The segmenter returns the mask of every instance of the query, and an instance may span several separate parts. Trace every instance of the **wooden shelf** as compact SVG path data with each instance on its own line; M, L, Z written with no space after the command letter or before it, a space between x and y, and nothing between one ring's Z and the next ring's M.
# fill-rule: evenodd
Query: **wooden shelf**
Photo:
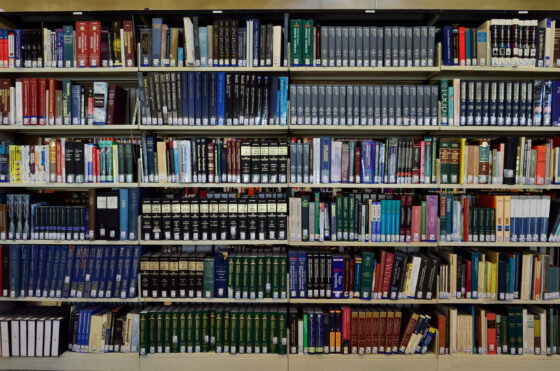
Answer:
M560 304L560 299L550 300L523 300L519 299L513 300L500 300L478 299L437 299L437 304L456 304L454 305L462 304L485 305L523 305L528 304L541 305L545 305L549 304L554 305Z
M518 134L536 135L541 134L560 132L560 127L556 126L451 126L441 125L439 129L438 133L452 135L458 134L475 135L479 136L488 133L495 133L501 135L508 135L513 133Z
M147 183L141 182L139 186L142 188L180 188L184 187L191 188L284 188L288 187L288 183Z
M138 245L138 241L132 241L110 240L95 240L91 241L87 240L0 240L0 245L132 245Z
M349 241L289 241L289 246L338 246L361 247L374 247L378 248L391 247L424 247L437 246L437 242L417 242L413 243L399 242L371 242Z
M67 68L0 68L0 74L8 73L9 74L46 74L50 75L55 74L104 74L131 74L135 75L138 71L138 67L109 67L87 68L79 68L75 67Z
M541 190L560 189L560 185L556 184L546 185L517 185L495 184L440 184L440 189L446 189L450 188L455 189L484 189L507 190Z
M288 125L209 125L201 126L179 125L139 125L139 130L163 134L184 135L220 135L227 134L240 136L253 135L263 135L286 134L288 131Z
M99 303L118 302L137 303L142 300L138 298L79 298L74 297L72 298L62 298L40 297L0 297L0 301L17 302L63 302L67 303L76 302Z
M560 242L450 242L440 241L437 246L443 246L466 247L556 247L560 246Z
M424 371L433 371L437 369L437 359L435 353L424 354L426 355L384 354L362 355L326 354L310 354L288 355L289 371L298 370L306 370L337 371L342 370L365 371L377 370L400 371L405 370Z
M155 370L182 370L187 368L190 370L218 370L239 371L256 370L279 371L286 371L288 368L288 356L276 354L235 354L207 352L209 353L173 353L151 354L140 357L140 370L152 371Z
M389 188L410 189L414 188L419 189L430 189L439 188L439 184L402 184L388 183L380 184L358 183L289 183L289 187L308 188L342 188L365 189L380 189Z
M242 67L220 66L199 67L191 66L184 66L182 67L138 67L138 70L142 72L181 72L188 71L195 72L193 71L202 72L261 72L265 73L278 72L286 72L290 69L287 67Z
M79 353L66 351L58 357L15 357L3 358L0 362L0 369L7 370L29 370L33 369L48 370L75 370L104 371L108 370L121 371L135 371L139 369L139 357L138 353Z
M294 80L322 80L324 79L333 80L366 80L427 80L439 72L441 68L437 67L289 67L290 77Z
M512 371L541 370L557 370L560 360L560 356L556 355L551 356L541 355L507 355L503 354L489 355L479 355L458 354L450 355L438 356L437 363L437 369L442 371L455 369L468 370L501 371L507 370Z
M439 72L432 78L436 79L461 78L471 79L478 78L500 78L525 79L539 77L552 77L560 74L560 68L552 67L551 68L522 66L518 67L506 67L478 66L451 66L441 65Z
M411 132L417 133L438 132L439 130L439 126L421 126L417 125L413 126L391 125L318 125L306 125L290 124L288 125L290 133L302 135L312 135L318 133L322 135L328 134L340 136L354 136L377 135L387 134L392 135L398 134L401 135L411 135Z
M37 189L43 189L47 190L52 189L60 189L64 190L68 189L77 190L85 190L93 188L133 188L138 187L138 182L133 182L131 183L0 183L0 188L14 188Z
M140 298L139 302L144 302L148 303L152 302L179 303L219 303L242 304L252 303L255 304L277 304L281 303L285 304L289 302L288 298L280 299L265 298L263 299L244 299L222 298Z
M179 240L170 240L148 241L140 241L140 245L147 246L165 246L172 245L170 246L181 245L287 245L287 240L221 240L211 241L207 240L201 241L195 241L191 240L187 241Z
M33 135L44 135L48 136L53 135L77 136L86 135L103 136L101 137L112 135L139 135L139 125L4 125L0 127L0 132L17 133L23 133Z
M323 298L290 298L289 302L293 304L303 304L316 305L320 304L339 305L368 305L387 304L391 305L402 304L436 304L438 300L416 299L402 299L398 300L384 299L374 299L368 300L355 298L353 299L345 299Z

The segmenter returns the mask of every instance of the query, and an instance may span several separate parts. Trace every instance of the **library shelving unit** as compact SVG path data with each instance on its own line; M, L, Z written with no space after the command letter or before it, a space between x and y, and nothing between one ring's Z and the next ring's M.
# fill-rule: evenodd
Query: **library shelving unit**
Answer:
M135 353L78 353L67 351L58 357L13 357L0 359L0 370L142 370L175 369L246 370L251 368L283 371L320 369L325 371L347 369L364 371L376 368L387 370L413 369L418 371L460 369L502 370L553 369L560 367L560 355L438 355L437 335L428 354L359 355L351 354L234 354L220 353L150 354L142 357ZM194 1L199 10L179 10L186 5L175 0L175 9L148 10L130 1L115 1L125 3L130 10L117 9L89 12L72 12L49 5L51 12L41 13L30 12L27 7L7 6L0 19L0 24L12 25L61 23L85 19L101 19L108 23L116 16L132 15L135 20L144 20L157 16L169 17L178 22L183 15L202 14L206 21L226 16L243 19L257 14L280 21L286 11L291 18L314 18L323 24L364 22L373 25L440 25L462 22L475 26L490 18L560 18L560 9L537 8L522 12L514 9L492 10L470 10L442 9L441 3L431 9L364 9L355 1L350 1L352 9L342 10L314 1L309 10L289 0L279 7L295 10L259 9L260 3L249 1L251 8L236 10L224 5L223 10L208 9L201 1ZM0 68L0 78L45 77L90 82L99 80L119 82L130 87L137 84L138 73L165 72L226 72L259 73L288 76L289 81L325 81L373 84L396 82L438 84L439 80L459 78L468 80L487 79L509 80L554 79L560 76L560 68L514 67L446 66L441 63L441 47L437 45L435 66L407 67L166 67L77 68ZM245 126L235 125L210 126L150 125L132 123L124 125L0 125L0 136L83 137L139 136L148 133L164 136L290 137L324 136L365 138L373 137L431 135L436 137L471 136L554 136L560 134L560 127L548 126L531 127L481 126L373 126L299 125L291 122L286 125ZM0 297L0 310L26 301L48 305L86 303L125 303L136 306L200 303L241 304L316 305L397 305L404 308L414 307L429 311L439 305L471 304L482 305L560 305L560 299L499 301L486 299L375 299L371 300L298 298L267 299L139 298L98 298ZM0 183L0 188L6 192L19 190L43 191L124 188L195 188L208 189L249 188L377 190L489 190L501 192L518 191L559 191L560 185L432 184L356 184L270 183L86 183L80 184ZM109 241L26 240L0 240L0 245L119 245L152 247L185 245L208 246L220 245L308 247L388 248L399 247L426 249L474 247L479 248L560 248L560 242L497 243L493 242L417 242L413 243L350 241L234 240L198 241L167 240ZM482 1L474 1L473 8L487 8ZM504 7L510 6L503 1L498 4ZM312 9L321 5L321 12ZM410 1L398 2L411 5Z

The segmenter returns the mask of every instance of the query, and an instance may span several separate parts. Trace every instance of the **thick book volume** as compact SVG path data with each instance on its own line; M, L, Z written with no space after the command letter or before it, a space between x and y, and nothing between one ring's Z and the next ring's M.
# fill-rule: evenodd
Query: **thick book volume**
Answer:
M438 346L439 354L447 354L452 355L465 353L479 355L522 355L547 356L559 354L556 337L558 326L557 320L558 314L557 308L532 305L524 307L515 306L486 307L482 306L468 305L463 307L443 306L431 314L437 319L440 342Z
M8 257L11 277L6 286L9 297L50 298L120 298L124 299L138 296L137 287L141 253L141 246L73 246L12 245L4 250Z
M375 252L366 250L354 253L350 250L341 252L337 249L295 249L289 251L288 257L289 261L290 283L289 288L290 298L317 298L340 299L355 299L370 300L385 299L390 300L413 299L437 299L436 288L440 258L430 253L424 254L407 254L399 252L380 250Z
M290 125L326 125L369 126L438 126L438 98L440 89L438 85L354 85L298 84L290 84Z
M556 39L556 21L550 18L546 18L542 20L523 20L515 19L488 19L478 27L464 27L457 24L444 26L438 31L442 46L442 65L493 67L558 67L559 57Z
M491 301L534 300L552 300L559 298L559 282L558 278L559 268L552 255L541 253L536 249L525 251L515 249L511 251L499 250L491 250L483 251L473 248L466 248L456 252L444 251L439 252L441 259L441 264L439 268L439 299L479 299Z
M140 100L137 88L123 87L105 82L94 82L92 88L70 80L59 80L38 77L40 78L0 79L0 94L3 98L0 103L1 123L5 125L77 125L134 124L138 121Z
M63 25L54 28L28 29L2 29L5 41L0 47L0 68L74 68L121 67L136 67L136 44L133 20L126 20L103 24L99 21L76 21L74 25Z
M340 139L328 137L314 138L292 138L290 145L290 181L294 183L324 184L333 183L378 184L431 184L437 182L436 171L436 138L429 137L421 138L405 138L389 137L384 140L368 140Z
M228 249L221 248L209 253L186 252L175 248L167 248L163 251L153 251L145 253L141 258L140 273L140 289L142 298L200 298L204 299L219 298L242 299L287 299L287 258L286 251L279 248L269 249L256 247L252 248L237 247Z
M230 183L261 183L273 185L277 183L286 183L288 176L287 172L288 162L288 145L284 141L276 139L260 139L220 138L197 137L192 139L170 138L161 138L143 135L142 141L146 145L142 147L142 158L147 158L147 163L143 163L142 176L143 182L154 183L222 183L226 185ZM157 157L158 162L152 161Z
M543 186L556 184L560 182L559 172L560 168L559 148L560 142L560 137L536 138L520 137L497 138L493 139L481 138L439 139L440 184L447 184L482 185L486 184L509 185Z
M354 26L320 25L316 23L311 19L291 19L290 24L290 66L323 67L431 67L436 66L436 28L432 26L426 27L386 26L372 26L358 25Z
M152 306L144 308L140 313L139 350L140 355L146 355L156 353L195 353L208 352L238 354L286 354L288 346L288 311L286 306L268 305L259 306L241 305L190 305L186 306ZM177 339L177 342L168 341L167 333L170 339ZM170 325L177 322L177 326Z
M404 243L437 242L438 216L438 196L429 194L413 194L353 193L320 192L315 193L303 192L297 192L289 201L290 241L349 241L372 242L400 242Z
M0 338L2 342L1 353L2 357L58 357L64 352L68 335L68 323L69 317L67 308L52 306L18 306L7 310L0 314Z
M287 194L279 192L263 192L257 193L252 190L248 193L224 192L225 193L204 191L186 196L169 194L163 196L157 195L151 196L147 194L142 196L141 219L141 240L209 241L248 240L272 240L283 241L287 240ZM180 207L173 207L178 203Z
M304 306L290 313L290 331L296 331L296 336L290 335L290 348L294 354L329 354L333 353L369 355L374 354L425 354L432 350L436 332L436 327L432 325L433 320L432 315L398 308L368 306L363 308L355 306L333 307L328 308Z
M521 126L525 127L536 126L560 126L559 115L560 93L558 82L549 80L519 81L469 81L458 79L441 81L447 88L447 99L443 100L445 88L442 87L442 96L440 100L442 115L445 111L448 119L446 123L442 120L442 125L459 126Z
M137 176L138 160L140 153L140 140L136 138L124 138L119 140L112 138L77 139L73 138L45 138L35 145L27 145L7 144L8 153L0 154L0 158L7 162L6 166L0 165L1 181L12 183L26 183L38 184L61 183L77 184L92 183L132 183L138 181Z
M191 126L254 125L287 125L288 78L286 76L216 72L150 72L145 74L139 71L138 79L140 95L140 110L142 117L142 123L148 125L187 125Z
M276 67L287 66L282 62L287 59L287 31L282 30L288 26L266 23L257 18L239 19L223 19L209 20L205 26L198 17L183 17L183 27L170 27L160 18L153 18L151 27L141 27L140 38L142 52L141 67L181 67L185 66L206 67Z

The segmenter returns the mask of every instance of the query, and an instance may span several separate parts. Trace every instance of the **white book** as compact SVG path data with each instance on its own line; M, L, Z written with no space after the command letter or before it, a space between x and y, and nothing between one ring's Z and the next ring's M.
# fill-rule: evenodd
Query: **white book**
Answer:
M548 218L550 210L550 196L542 196L541 199L540 216L543 220L548 220ZM541 233L541 231L538 231L538 232L540 236L540 241L542 242L546 242L547 238L546 233ZM544 280L541 281L544 283Z
M27 355L30 357L35 357L36 355L35 351L36 337L36 321L34 320L31 320L27 321Z
M0 336L1 356L4 357L9 357L10 355L10 323L8 319L9 318L4 317L0 322Z
M120 30L121 52L121 64L120 66L124 67L126 66L125 49L125 44L124 40L125 40L124 34L124 30L122 27Z
M57 318L52 320L52 327L51 348L50 356L60 356L59 351L60 331L61 319ZM44 343L48 344L48 341Z
M27 356L27 320L21 319L23 320L19 320L19 331L20 351L20 356L24 357ZM16 322L18 321L14 321L12 322Z
M194 37L194 33L192 21L189 17L183 17L185 43L184 50L185 64L188 66L194 66L195 62Z
M300 319L298 321L298 347L297 349L299 354L307 353L307 349L304 349L304 345L303 332L304 334L303 325L303 321L304 320Z
M331 144L331 175L330 179L331 183L341 183L341 176L342 154L342 142L338 141L333 141Z
M19 125L23 125L23 106L22 85L22 81L20 80L16 80L15 87L16 93L15 98L16 96L15 102L16 100L16 124Z
M106 124L107 104L108 86L108 82L98 82L94 82L93 91L94 100L93 109L93 124Z
M414 256L412 261L413 265L411 276L410 285L408 288L407 295L408 298L414 298L415 296L418 277L419 272L422 259L420 257L416 256Z

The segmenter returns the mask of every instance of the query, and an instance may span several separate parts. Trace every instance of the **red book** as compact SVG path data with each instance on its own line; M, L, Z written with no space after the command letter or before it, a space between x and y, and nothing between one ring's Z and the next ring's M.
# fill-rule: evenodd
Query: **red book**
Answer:
M125 124L125 110L122 108L126 106L126 101L127 93L124 89L114 84L110 84L108 89L107 108L107 124Z
M38 82L39 96L38 103L39 101L38 114L39 119L38 122L39 125L47 125L47 97L48 99L47 92L47 79L39 79Z
M374 291L377 295L376 296L380 299L382 295L383 283L383 278L384 268L385 258L386 252L383 250L381 250L379 259L376 267L375 278L375 284Z
M392 311L388 311L387 314L387 320L385 332L385 353L391 353L392 351L393 337L394 319L395 313Z
M92 149L92 158L93 162L92 167L92 173L94 178L92 182L97 183L99 182L100 171L99 166L99 152L100 154L99 148L95 147L93 148Z
M412 238L411 228L412 222L412 207L413 195L407 195L406 200L407 215L406 228L406 242L411 242Z
M57 80L53 79L49 79L48 82L48 102L47 123L50 125L54 125L55 123L56 107L55 109L56 103L56 96L57 84Z
M464 27L459 27L459 65L461 66L465 66L466 64L466 43L465 36L466 28Z
M365 330L366 324L365 312L363 310L359 310L358 315L359 322L358 339L358 354L364 354L365 352L366 340L366 334Z
M88 67L100 67L100 41L101 25L100 21L87 21L88 29Z
M213 183L216 181L215 178L214 159L215 157L215 149L216 145L215 142L208 142L207 145L207 167L206 165L207 173L207 180L209 183ZM174 168L172 171L174 175Z
M351 322L351 308L349 307L342 307L342 341L343 353L346 353L345 354L349 353L350 340Z
M422 214L422 210L421 206L417 205L413 206L412 207L412 221L411 230L412 242L420 242L421 236L421 226Z
M235 182L240 182L241 174L240 156L241 152L241 142L239 141L235 141L234 156L235 159L237 159L235 162L235 176L236 174Z
M357 144L354 149L354 182L357 183L361 183L361 147Z
M447 325L446 320L447 322L447 317L440 312L436 312L432 314L432 318L435 318L435 325L438 332L439 341L438 346L437 353L440 355L444 355L447 353L446 348L447 348L446 343L447 331L446 327Z
M536 173L535 185L545 185L546 166L546 162L547 158L546 151L547 153L546 145L539 145L532 148L537 150Z
M379 345L379 313L376 309L373 314L372 323L372 328L371 332L372 336L372 344L371 342L372 349L372 353L377 353L377 349Z
M468 242L469 228L469 199L465 196L463 199L463 240L464 242Z
M350 341L351 351L352 354L358 354L359 340L359 320L358 311L356 310L352 310L351 315L351 337Z
M122 21L123 27L124 40L121 40L121 47L124 47L125 53L125 61L123 61L123 66L128 67L132 67L136 66L135 53L134 29L133 21Z
M366 314L365 320L364 333L364 341L365 353L367 354L371 354L372 340L372 324L373 320L371 310L368 310Z
M382 298L384 299L388 299L389 297L389 293L391 277L393 265L394 257L394 253L388 252L386 252L383 275L382 281L383 279L382 288Z
M77 67L84 68L89 66L88 57L88 22L84 21L76 21L75 41L76 65Z
M465 278L466 282L465 286L465 296L466 294L468 299L472 298L472 281L471 283L472 277L472 264L471 260L464 260L465 264L465 272L466 276Z
M398 352L398 348L400 337L400 333L402 316L402 312L396 310L394 319L393 338L393 342L392 346L393 346L392 352L394 353Z
M30 114L30 84L29 79L22 79L22 102L23 120L23 124L26 125L30 125L31 121Z
M381 352L380 353L385 351L386 330L387 320L387 312L382 310L380 313L379 324L379 345L378 352Z
M487 328L487 354L496 354L496 317L496 313L486 312Z
M349 181L349 160L350 162L349 146L347 143L343 143L342 145L342 149L341 170L341 182L344 183L348 183Z
M31 78L29 81L29 105L30 125L37 125L39 120L38 121L39 111L39 89L38 80L35 78Z

